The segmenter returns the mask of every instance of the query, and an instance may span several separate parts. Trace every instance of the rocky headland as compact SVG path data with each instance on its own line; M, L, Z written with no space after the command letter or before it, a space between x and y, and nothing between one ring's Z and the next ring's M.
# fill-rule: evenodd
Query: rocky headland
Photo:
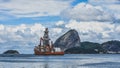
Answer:
M73 29L71 30L70 30L56 40L54 44L55 47L59 47L63 50L65 50L63 51L67 54L97 54L112 53L120 53L120 41L114 40L105 42L101 44L93 42L85 41L87 42L80 42L80 38L77 31Z
M63 50L65 51L66 50L73 47L80 47L80 38L77 31L73 29L71 30L70 30L66 33L57 39L54 44L55 47L59 47Z

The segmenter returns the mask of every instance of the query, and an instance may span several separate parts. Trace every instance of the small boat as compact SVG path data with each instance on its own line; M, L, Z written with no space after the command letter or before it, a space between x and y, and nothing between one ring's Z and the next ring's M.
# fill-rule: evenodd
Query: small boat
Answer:
M48 35L49 32L47 27L44 32L44 36L40 38L40 42L38 46L35 46L34 50L34 54L37 55L64 55L64 51L60 48L58 47L54 47L52 40L50 43L49 33Z

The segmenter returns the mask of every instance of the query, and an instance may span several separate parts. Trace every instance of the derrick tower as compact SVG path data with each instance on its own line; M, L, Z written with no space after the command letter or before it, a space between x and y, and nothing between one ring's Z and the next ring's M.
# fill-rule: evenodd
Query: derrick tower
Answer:
M50 40L48 32L49 33L48 28L47 27L44 32L43 41L43 45L46 46L46 45L49 46L49 40Z

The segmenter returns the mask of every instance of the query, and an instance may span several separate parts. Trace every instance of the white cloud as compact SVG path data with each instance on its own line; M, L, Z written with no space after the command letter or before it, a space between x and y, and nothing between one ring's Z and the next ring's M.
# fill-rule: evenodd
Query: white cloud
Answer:
M120 2L119 0L87 0L90 2L88 3L100 4L105 4L103 3L107 4L118 3Z
M57 26L53 26L55 25L50 26L49 31L51 33L49 33L51 40L55 42L55 40L68 31L68 30L73 29L77 30L79 34L81 41L86 41L97 42L101 43L109 40L120 40L120 36L119 38L120 32L120 24L116 23L117 24L113 24L106 22L100 22L96 21L86 22L81 22L83 21L80 22L75 20L71 20L67 23L64 22L66 21L60 21L56 22L56 24L60 24ZM39 44L39 38L43 36L43 32L44 32L45 25L43 25L39 23L34 23L36 24L28 24L12 25L2 25L1 23L0 28L0 44L1 48L0 48L1 50L6 49L4 50L12 49L16 49L20 51L22 52L20 53L33 53L33 50L34 46ZM21 50L26 49L23 51ZM59 25L61 26L60 28ZM26 51L28 52L23 52ZM63 23L60 23L61 22Z
M64 21L58 21L58 23L56 23L56 26L62 26L64 23Z
M53 25L49 25L52 23L48 23L47 26L49 26L51 40L55 41L57 38L66 32L71 29L76 29L79 33L79 35L81 39L81 41L86 41L99 42L104 42L110 40L120 40L120 24L116 23L113 23L114 19L120 19L120 14L119 10L120 5L116 3L119 3L119 0L89 0L89 3L80 3L70 8L70 3L73 1L69 0L64 0L66 1L60 0L46 0L48 1L40 0L35 0L37 1L31 0L11 0L7 2L2 1L0 4L0 12L3 13L3 16L8 15L6 14L11 15L17 17L30 17L49 16L55 16L60 14L60 15L66 19L69 19L68 23L65 21L58 21ZM38 24L40 23L36 23L34 24L29 24L11 25L0 25L0 45L2 50L5 49L17 49L23 52L22 50L24 49L28 52L33 53L33 47L39 43L39 38L42 37L44 29L46 25ZM1 17L0 21L2 18L1 16L0 19ZM5 19L7 18L2 17ZM68 8L70 9L65 9ZM62 14L61 12L62 10Z
M95 21L91 22L80 22L73 20L72 20L67 24L66 23L65 27L71 29L76 29L79 33L82 41L86 41L99 42L99 43L104 42L110 40L119 39L116 37L114 39L114 36L119 36L118 35L117 33L118 33L120 32L115 30L118 29L118 28L120 25L116 26L117 25L106 22L99 22ZM115 35L113 36L114 35L111 35L111 33Z
M34 46L38 45L39 43L39 38L43 36L45 28L45 26L41 24L37 23L33 24L28 24L12 25L2 25L1 23L0 28L0 43L1 49L16 49L20 51L24 49L27 50L29 49L31 51L28 53L33 53ZM54 28L50 28L50 36L51 40L55 41L55 39L59 38L57 37L64 33L61 31L64 29L57 27L52 27Z
M0 43L5 43L6 41L2 39L0 39Z
M4 25L0 25L0 30L4 30Z
M62 32L62 28L54 28L52 29L53 33L57 33L58 34Z
M105 10L101 8L103 7L97 6L93 6L89 4L85 3L80 3L78 4L72 8L66 10L62 12L63 17L65 17L67 19L72 19L80 21L113 21L113 16L107 12L105 11L103 11Z
M15 48L20 49L18 48L22 49L23 48L28 49L33 47L39 43L38 40L39 42L39 37L42 36L43 33L42 33L45 27L41 24L35 23L37 24L29 25L25 24L17 25L0 25L0 39L1 49L17 49Z
M16 17L32 17L47 16L55 16L59 15L61 11L69 7L71 2L73 1L71 0L65 0L67 1L59 0L34 0L36 1L32 0L11 0L7 2L4 2L0 3L0 10L1 8L0 12L2 12L6 14L15 16ZM7 11L4 11L5 10Z
M116 20L120 20L120 7L119 9L120 5L120 0L89 0L89 3L96 6L100 6L105 9L104 10L105 12L105 10L109 12L107 13L110 13L114 15Z

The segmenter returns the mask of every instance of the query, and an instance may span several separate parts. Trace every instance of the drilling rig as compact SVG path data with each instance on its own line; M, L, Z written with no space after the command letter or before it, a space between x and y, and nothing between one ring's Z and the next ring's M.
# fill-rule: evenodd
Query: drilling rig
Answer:
M50 41L48 28L45 28L44 34L43 37L40 38L40 42L38 46L35 46L34 50L34 54L37 55L64 55L64 51L60 50L62 49L58 47L54 47L53 43L54 42Z

